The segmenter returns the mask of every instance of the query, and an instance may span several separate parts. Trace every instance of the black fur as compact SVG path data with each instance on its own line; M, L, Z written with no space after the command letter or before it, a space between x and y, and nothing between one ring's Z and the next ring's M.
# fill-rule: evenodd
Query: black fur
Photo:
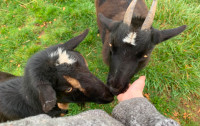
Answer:
M84 33L78 36L63 44L55 45L37 53L30 58L27 63L25 70L24 76L15 78L4 82L0 84L0 121L14 120L43 113L45 113L53 117L65 112L57 107L56 103L68 103L72 102L79 103L89 102L104 103L108 103L113 100L113 96L110 92L108 88L97 78L90 72L87 66L83 57L79 52L73 51L74 48L84 39L88 32L88 29ZM59 55L50 55L58 50L58 48L63 49L61 50L66 51L69 56L75 58L76 62L72 64L62 63L64 64L58 64ZM77 88L72 87L71 83L64 79L64 75L73 78L80 82L81 87L86 91L83 92ZM71 92L66 92L67 88L72 88ZM71 44L75 42L77 44Z
M107 0L99 0L99 6L100 6Z
M13 75L5 72L1 72L0 70L0 82L2 82L12 78L17 77Z

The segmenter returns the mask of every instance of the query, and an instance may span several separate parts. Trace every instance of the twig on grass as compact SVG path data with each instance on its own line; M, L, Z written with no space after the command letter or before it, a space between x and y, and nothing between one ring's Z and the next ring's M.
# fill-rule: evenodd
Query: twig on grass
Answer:
M93 51L94 50L97 48L95 46L86 56L87 58Z

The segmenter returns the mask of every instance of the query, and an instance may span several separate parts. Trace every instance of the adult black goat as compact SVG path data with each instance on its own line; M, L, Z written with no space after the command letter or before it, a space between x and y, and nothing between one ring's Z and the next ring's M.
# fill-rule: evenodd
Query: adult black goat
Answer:
M113 100L113 96L110 92L106 85L93 75L89 70L83 56L78 52L74 51L74 48L85 38L88 33L88 29L87 31L63 44L55 45L37 53L30 58L26 66L24 76L11 79L0 84L0 120L2 121L13 120L35 115L43 113L46 113L51 116L57 116L64 112L60 109L59 109L56 103L68 103L72 102L79 103L89 102L104 103L108 103Z
M159 43L169 39L179 34L185 30L186 26L184 25L180 27L172 29L164 30L161 31L153 28L152 25L155 13L157 2L158 1L154 0L151 8L149 12L144 0L96 0L95 3L96 5L97 21L99 29L103 44L103 59L106 64L109 65L109 74L107 79L107 83L112 93L116 95L123 92L127 89L130 79L140 70L146 66L150 58L150 55L154 47Z

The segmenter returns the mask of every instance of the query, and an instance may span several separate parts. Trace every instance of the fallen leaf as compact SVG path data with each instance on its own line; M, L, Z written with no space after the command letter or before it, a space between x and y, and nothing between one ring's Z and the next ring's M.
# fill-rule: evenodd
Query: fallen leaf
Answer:
M173 115L176 117L180 114L179 113L175 111L174 111Z
M65 9L65 7L63 7L63 12Z
M192 115L185 112L183 115L183 118L185 119L189 118L187 119L191 118L188 116Z
M149 101L150 99L150 94L147 93L143 95L146 97Z
M53 20L56 21L56 19Z

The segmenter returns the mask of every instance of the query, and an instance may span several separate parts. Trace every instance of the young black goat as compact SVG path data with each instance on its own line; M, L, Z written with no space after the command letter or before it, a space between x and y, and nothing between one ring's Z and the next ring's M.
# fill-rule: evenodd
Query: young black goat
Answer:
M132 77L140 70L146 66L150 58L150 55L154 47L159 43L169 39L179 34L184 31L186 27L185 25L177 28L165 30L161 31L153 28L152 25L155 13L157 2L158 1L154 0L151 8L149 12L144 0L133 0L131 3L131 0L96 0L95 3L96 5L97 21L100 33L103 43L103 59L106 64L109 65L109 74L107 79L107 83L112 93L116 95L126 90L129 82Z
M113 100L113 96L110 92L106 85L93 75L89 70L83 56L78 52L74 51L74 48L85 38L88 33L88 29L85 32L63 44L56 45L48 48L43 51L37 53L30 58L26 66L24 76L15 78L4 82L0 84L0 121L14 120L42 113L46 113L51 116L57 116L64 112L56 106L56 103L68 103L72 102L79 103L89 102L104 103L108 103Z

